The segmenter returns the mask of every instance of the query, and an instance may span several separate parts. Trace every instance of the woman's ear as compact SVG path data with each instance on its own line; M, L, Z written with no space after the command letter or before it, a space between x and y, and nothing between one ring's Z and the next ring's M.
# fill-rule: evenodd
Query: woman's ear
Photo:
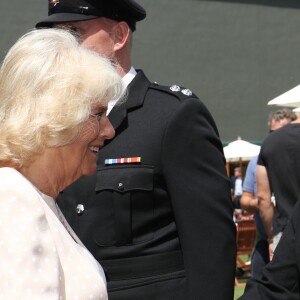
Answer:
M125 47L129 39L129 31L130 31L129 27L127 23L122 21L123 22L119 22L114 26L113 30L114 42L114 51L120 50L121 49Z

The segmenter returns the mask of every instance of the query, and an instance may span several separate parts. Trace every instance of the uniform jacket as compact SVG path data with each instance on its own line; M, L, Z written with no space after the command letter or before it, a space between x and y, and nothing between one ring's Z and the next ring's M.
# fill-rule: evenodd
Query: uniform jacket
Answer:
M91 177L83 177L60 195L59 203L69 222L82 241L106 270L110 299L232 299L235 265L235 229L233 219L229 180L226 174L222 147L215 124L209 112L199 99L188 90L176 86L164 87L149 81L141 70L129 86L127 101L113 109L109 117L116 131L114 139L107 142L104 148L100 150L97 173ZM126 158L140 157L141 161L137 163L105 164L105 159Z

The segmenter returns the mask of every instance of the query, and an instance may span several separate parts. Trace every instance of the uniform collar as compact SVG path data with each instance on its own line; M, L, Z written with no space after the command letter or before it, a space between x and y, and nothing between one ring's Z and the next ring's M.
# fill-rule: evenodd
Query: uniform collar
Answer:
M137 74L136 70L132 67L131 68L127 74L122 78L123 85L126 87L128 87L128 86Z
M137 74L132 78L130 84L129 82L128 89L127 99L123 104L114 106L108 117L112 124L116 130L127 116L128 109L133 109L143 105L144 99L148 89L150 85L150 82L141 70L137 70Z
M124 87L125 88L129 87L128 86L137 74L136 70L132 67L131 68L127 74L122 78L122 83ZM115 105L118 101L120 99L113 99L108 102L107 116L109 114Z

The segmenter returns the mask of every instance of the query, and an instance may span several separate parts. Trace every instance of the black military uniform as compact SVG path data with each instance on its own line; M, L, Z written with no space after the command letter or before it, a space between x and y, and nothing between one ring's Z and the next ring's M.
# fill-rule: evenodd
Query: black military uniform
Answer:
M165 87L155 83L150 83L141 70L136 76L129 86L127 102L114 107L109 116L116 132L115 138L107 143L99 154L97 174L90 177L83 177L64 191L59 198L59 204L67 219L82 241L101 264L105 270L108 282L109 299L185 299L213 299L228 300L233 298L233 287L235 268L235 227L233 223L229 180L226 174L224 157L216 126L209 112L197 97L189 90L177 86Z

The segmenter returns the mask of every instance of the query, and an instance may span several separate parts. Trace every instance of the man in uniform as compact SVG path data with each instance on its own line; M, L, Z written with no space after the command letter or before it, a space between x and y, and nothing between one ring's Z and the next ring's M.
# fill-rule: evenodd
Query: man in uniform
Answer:
M59 199L59 204L67 219L82 241L102 265L106 273L108 284L109 299L181 299L229 299L233 298L236 247L229 179L226 174L222 145L213 119L203 103L188 89L175 85L168 87L150 82L142 71L133 68L131 61L132 34L136 28L136 22L146 18L146 11L133 0L50 0L48 18L38 23L37 27L65 26L76 31L83 44L93 50L110 58L128 87L127 101L116 105L112 100L108 108L109 118L115 129L115 138L106 144L99 154L97 173L91 177L83 177L69 188L63 191Z

